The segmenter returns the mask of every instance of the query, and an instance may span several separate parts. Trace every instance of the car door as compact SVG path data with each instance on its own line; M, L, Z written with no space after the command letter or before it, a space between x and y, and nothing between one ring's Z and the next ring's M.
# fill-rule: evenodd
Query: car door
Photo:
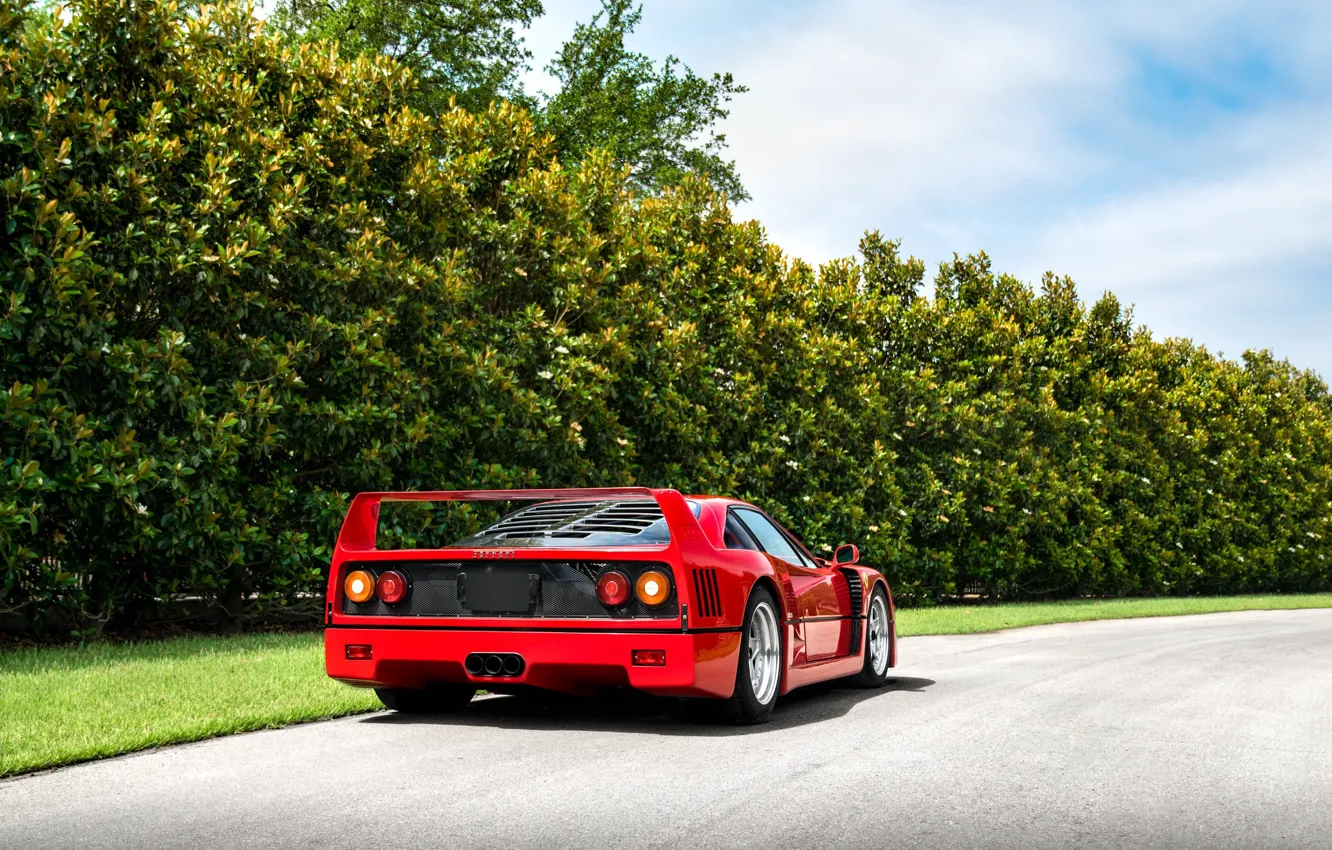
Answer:
M783 560L791 580L797 607L795 614L803 626L807 661L812 661L835 656L838 650L845 613L840 607L836 583L841 577L838 571L817 566L784 531L759 510L748 508L733 508L734 512L768 557Z

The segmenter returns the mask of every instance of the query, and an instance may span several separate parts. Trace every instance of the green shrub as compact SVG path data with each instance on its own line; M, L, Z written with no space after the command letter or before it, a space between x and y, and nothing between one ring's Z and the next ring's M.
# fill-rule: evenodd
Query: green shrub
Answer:
M508 106L428 117L404 106L413 79L386 59L342 59L332 45L285 48L242 6L182 10L154 0L80 0L70 21L0 6L0 192L4 205L0 322L4 415L0 430L0 607L34 623L90 626L174 616L183 596L240 619L276 607L314 612L330 547L351 492L364 489L650 484L737 495L766 506L816 547L854 540L890 575L903 602L928 602L971 589L1000 598L1328 589L1329 455L1328 388L1315 376L1258 352L1236 365L1182 340L1154 341L1110 295L1088 308L1067 280L1047 277L1038 293L973 255L941 267L932 297L923 297L924 266L872 233L856 258L814 269L782 255L755 222L737 222L712 188L693 180L659 198L637 198L605 156L564 168L524 114Z

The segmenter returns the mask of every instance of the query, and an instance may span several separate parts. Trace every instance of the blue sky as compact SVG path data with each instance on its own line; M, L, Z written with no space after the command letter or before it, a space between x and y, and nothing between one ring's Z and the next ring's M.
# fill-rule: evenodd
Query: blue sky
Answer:
M820 0L816 2L646 0L643 23L630 46L654 56L677 55L698 72L731 71L752 90L737 100L723 131L753 200L736 208L737 216L757 218L787 252L815 262L853 253L861 232L877 228L932 265L958 252L987 251L998 268L1035 282L1046 269L1073 277L1088 300L1109 289L1135 306L1136 317L1159 335L1188 336L1229 357L1262 346L1332 377L1332 143L1332 2L1308 0L1070 3L981 0ZM597 0L546 0L547 15L527 34L538 68L527 81L534 88L549 87L539 70L574 26L600 8Z

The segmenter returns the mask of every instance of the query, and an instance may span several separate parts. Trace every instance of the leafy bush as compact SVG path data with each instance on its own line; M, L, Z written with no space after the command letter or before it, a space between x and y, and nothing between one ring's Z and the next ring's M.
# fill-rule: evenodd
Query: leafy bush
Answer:
M649 484L738 495L766 506L817 547L857 540L906 602L924 603L972 590L998 598L1316 590L1332 586L1326 538L1331 508L1328 390L1318 378L1260 352L1229 363L1184 340L1153 340L1110 295L1088 307L1067 280L1048 277L1038 291L992 271L984 255L958 258L939 269L932 298L921 294L925 267L873 233L862 240L860 257L813 268L784 256L753 222L735 222L720 195L696 179L657 198L639 199L604 155L565 169L523 113L509 106L428 117L404 106L413 79L387 59L340 59L335 46L282 47L245 8L232 5L186 12L154 0L80 0L70 21L0 9L0 182L5 220L0 266L0 352L5 390L0 438L0 607L33 623L87 626L178 616L182 597L240 619L274 607L316 612L323 568L350 494L361 489Z

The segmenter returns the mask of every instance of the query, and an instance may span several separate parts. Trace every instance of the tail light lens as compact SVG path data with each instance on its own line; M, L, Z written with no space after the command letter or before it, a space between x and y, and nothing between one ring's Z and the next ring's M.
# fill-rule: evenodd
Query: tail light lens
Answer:
M344 581L344 593L348 599L357 604L362 604L368 601L375 595L375 578L366 570L354 570L347 575Z
M633 650L632 655L632 662L634 666L647 666L662 667L666 666L666 655L665 650Z
M410 587L407 577L402 573L396 570L388 570L379 575L375 584L375 592L382 601L390 605L397 604L407 597L410 591Z
M348 644L345 650L345 656L347 660L372 660L372 645L352 645Z
M621 606L628 600L632 584L624 573L614 570L608 570L600 575L597 580L596 591L598 599L604 606L612 608Z
M662 604L670 596L671 588L670 579L662 572L658 570L647 570L639 576L635 585L635 592L640 601L649 606L656 606Z

